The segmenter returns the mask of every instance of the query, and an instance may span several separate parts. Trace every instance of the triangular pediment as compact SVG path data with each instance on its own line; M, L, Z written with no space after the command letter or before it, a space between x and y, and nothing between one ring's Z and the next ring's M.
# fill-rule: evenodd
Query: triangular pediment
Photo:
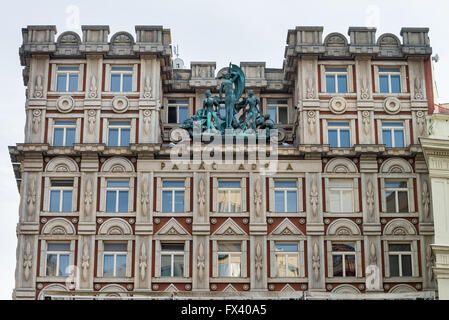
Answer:
M166 292L179 292L179 290L172 284L171 284L163 291Z
M233 287L230 283L223 291L224 292L237 292L237 291L234 286Z
M293 293L295 292L294 288L293 288L288 284L286 284L282 290L279 292L286 293Z
M229 218L214 232L214 235L246 235L246 232L239 226L236 223L233 219Z
M303 235L303 233L287 218L285 218L271 233L271 235Z
M173 218L172 218L155 234L160 235L187 235L189 234L183 226Z

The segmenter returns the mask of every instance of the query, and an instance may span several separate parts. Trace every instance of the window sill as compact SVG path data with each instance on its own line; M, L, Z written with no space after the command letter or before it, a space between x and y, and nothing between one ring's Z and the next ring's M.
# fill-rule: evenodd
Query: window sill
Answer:
M224 212L218 213L216 212L212 212L208 215L211 217L249 217L250 215L250 213L248 212L230 213Z
M409 93L373 93L373 98L388 98L392 97L401 98L411 98L411 94Z
M134 277L94 277L94 281L92 282L105 283L134 283Z
M275 218L280 217L286 217L301 218L305 218L307 217L307 213L305 212L267 212L266 217L271 217Z
M78 211L68 212L55 212L41 211L40 216L69 216L67 217L74 216L79 216L79 212Z
M380 213L380 217L383 218L404 218L408 217L419 218L419 213L417 212L411 212L409 213Z
M418 282L422 282L424 278L420 277L412 277L406 276L408 277L384 277L383 281L385 282L394 283L401 283Z
M106 92L102 92L102 95L107 96L119 96L134 97L138 97L140 96L140 92L108 92L104 91Z
M192 217L194 213L190 212L153 212L153 217Z
M48 92L47 95L49 97L57 97L66 95L73 96L85 96L85 92L83 91L78 91L72 92L68 91L64 92L54 91L50 91L52 92Z
M333 93L323 92L319 94L319 98L332 98L336 97L349 98L357 98L357 93Z
M96 217L136 217L136 212L97 212Z
M354 283L365 282L365 278L363 277L326 277L325 281L327 282L325 283Z
M250 278L232 277L215 277L217 278L211 277L209 281L211 283L246 283L250 281Z
M268 283L284 283L282 282L291 283L299 283L308 282L308 278L304 277L270 277L272 278L268 278Z
M332 218L336 217L341 218L355 218L353 217L363 218L363 213L361 212L348 212L340 213L325 212L324 214L323 212L323 217L328 218Z
M36 282L65 282L69 276L39 276L36 278Z
M192 282L192 278L188 277L189 278L179 277L153 277L151 280L152 283L188 283Z

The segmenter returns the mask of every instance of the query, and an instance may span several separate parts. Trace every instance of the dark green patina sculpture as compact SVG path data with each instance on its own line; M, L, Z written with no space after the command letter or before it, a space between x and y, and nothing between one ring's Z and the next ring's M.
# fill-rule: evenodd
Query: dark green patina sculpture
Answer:
M210 90L206 90L206 97L203 102L203 109L198 110L196 114L183 122L181 128L187 130L192 138L197 131L193 127L197 125L201 134L214 132L215 133L219 131L222 134L227 134L236 130L240 131L239 135L257 134L258 130L265 130L265 135L270 138L270 129L277 129L275 122L270 119L269 114L263 115L261 111L261 104L259 99L254 96L253 90L249 90L247 98L240 99L244 91L245 83L245 77L243 71L236 65L230 64L228 71L217 79L224 79L221 84L218 97L212 97ZM224 106L225 116L223 117L219 111ZM243 108L243 111L237 121L236 116L240 113ZM223 93L225 94L224 100Z

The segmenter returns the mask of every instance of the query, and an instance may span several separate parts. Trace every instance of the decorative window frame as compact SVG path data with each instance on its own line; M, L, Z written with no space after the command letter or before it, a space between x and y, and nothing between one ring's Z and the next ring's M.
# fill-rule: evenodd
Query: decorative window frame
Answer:
M53 117L53 113L49 115L47 112L46 117L48 120L48 140L50 145L54 147L54 134L55 122L58 120L76 121L75 144L81 143L80 139L81 135L82 126L81 125L82 120L84 117L84 115L70 114L72 113L66 114L58 114L57 117ZM55 147L59 148L62 146L57 146Z
M362 257L363 237L359 228L354 222L348 219L337 219L328 226L325 239L327 252L327 275L328 279L325 281L332 282L332 281L339 282L359 282L362 277L363 279ZM335 277L333 274L332 243L355 243L355 253L356 273L356 277Z
M412 119L411 115L394 115L390 116L386 115L376 116L375 114L375 120L377 123L377 135L379 144L383 144L383 129L382 122L403 122L404 124L403 129L404 127L404 148L406 148L412 144L410 133L410 128L412 124L413 119ZM404 149L402 148L391 148L392 150L397 149Z
M286 100L288 109L287 110L287 116L288 120L287 124L284 124L276 123L277 126L282 127L293 126L296 119L296 111L293 107L293 100L290 96L275 94L266 94L259 97L262 105L261 110L263 114L267 114L268 112L268 100Z
M213 281L218 282L221 280L223 282L244 282L248 279L247 268L247 264L248 248L247 244L249 240L246 236L234 236L230 237L226 236L224 237L211 237L212 247L212 275ZM218 242L226 242L241 243L241 277L218 277Z
M102 140L105 145L109 147L110 147L108 142L109 134L109 122L112 121L130 121L130 145L133 144L137 143L136 140L136 131L137 121L138 119L135 114L121 114L118 116L112 116L109 114L101 114L100 116L103 120L103 131L102 129L103 135ZM114 148L129 148L127 147L119 146L117 147L111 147Z
M413 173L413 169L409 163L405 160L400 158L390 158L382 163L378 176L380 180L381 192L381 201L380 216L383 217L387 216L402 217L418 217L420 212L416 212L418 208L415 208L414 193L414 185L413 180L417 178L417 174ZM406 180L408 189L408 202L409 212L405 213L401 213L387 212L386 198L385 191L385 180Z
M420 237L412 223L402 218L398 218L390 221L385 225L381 239L383 247L384 263L384 272L385 276L383 280L391 282L412 282L421 281L423 277L420 277L419 271L418 242L420 241ZM390 277L389 249L389 245L394 243L406 243L411 245L412 259L412 277Z
M77 206L79 182L81 174L79 171L79 167L77 163L72 159L67 157L57 157L50 160L47 165L43 174L44 182L44 190L43 213L48 216L72 216L78 213L79 208ZM50 202L51 179L69 180L73 180L72 203L72 211L68 212L49 212Z
M138 66L140 63L140 61L131 59L125 59L123 60L110 60L106 63L104 63L105 73L104 93L108 95L139 95L139 90L137 87L137 81L139 76L138 71ZM132 92L111 92L111 70L113 66L128 66L133 68L132 75Z
M168 174L164 172L165 173L155 173L153 178L156 178L156 190L153 192L156 192L156 209L152 215L159 216L179 216L192 215L193 208L190 207L191 191L191 179L193 175L189 173ZM184 197L184 212L162 212L162 197L163 181L165 180L184 180L185 184Z
M137 178L137 174L134 170L134 167L130 160L122 157L113 157L105 161L102 166L101 170L98 174L98 178L100 178L100 199L98 216L109 216L113 217L122 216L120 217L129 216L135 216L134 200L135 194L135 182ZM105 212L106 208L106 192L107 180L129 180L128 212Z
M326 116L320 119L324 120L322 121L323 135L323 144L327 145L329 144L328 129L329 131L328 122L349 122L350 138L350 148L353 148L354 145L356 145L356 123L358 116L356 115L345 115L344 119L342 121L342 116L340 115L324 115ZM347 149L345 148L335 148L338 149Z
M267 210L267 216L271 216L276 217L280 216L285 217L291 217L306 216L305 209L303 205L303 184L305 177L304 173L300 175L282 174L277 174L276 176L272 176L268 178L268 186L269 196L269 207ZM274 186L274 182L277 180L291 180L289 181L295 180L297 183L297 212L274 212L275 207Z
M74 59L67 59L62 60L56 59L50 61L51 69L51 74L50 89L47 95L80 95L84 93L83 86L83 81L86 70L85 69L86 60ZM79 67L78 76L78 90L75 92L66 92L68 91L61 92L57 91L57 70L58 66L74 66Z
M320 70L321 90L320 95L345 96L350 96L356 94L354 80L354 76L353 67L356 63L353 61L319 61L318 63ZM347 70L346 74L347 78L347 83L348 93L328 93L326 86L326 68L346 68Z
M222 217L238 217L249 216L249 213L247 201L247 187L248 189L247 182L248 174L236 176L233 172L228 174L223 173L221 174L211 174L213 190L212 188L213 195L212 208L211 216ZM242 208L241 212L224 212L222 213L218 212L218 180L241 180L241 185Z
M101 279L94 279L94 281L109 282L127 282L131 280L134 281L134 278L132 278L132 265L133 247L133 243L134 235L105 235L103 236L97 236L97 246L98 244L97 253L97 277ZM126 266L125 277L103 277L104 257L105 252L104 249L104 243L127 243L127 248L126 255L127 253L126 262Z
M396 97L401 96L410 96L410 93L407 93L407 75L406 68L409 62L393 61L373 61L372 63L374 74L374 86L375 90L373 93L373 97L387 97L392 96ZM379 68L399 68L401 76L401 93L380 93Z
M161 119L163 119L164 125L170 126L173 127L177 127L181 125L180 123L168 123L168 101L171 100L188 100L188 117L191 117L193 115L194 103L195 95L177 93L179 94L171 94L168 96L164 96L163 102L165 107L161 110ZM196 110L202 109L202 101L200 106L199 103L196 107Z

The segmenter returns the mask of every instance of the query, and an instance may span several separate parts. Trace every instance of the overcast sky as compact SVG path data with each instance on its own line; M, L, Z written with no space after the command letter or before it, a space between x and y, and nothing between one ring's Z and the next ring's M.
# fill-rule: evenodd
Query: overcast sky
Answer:
M2 36L0 84L3 93L1 101L2 121L0 128L0 199L2 219L0 225L0 299L10 299L14 284L16 241L15 231L18 220L19 195L16 186L7 147L23 141L25 93L22 77L22 68L19 62L18 49L22 42L21 28L31 24L56 25L59 34L68 30L75 30L81 35L80 25L102 24L110 26L111 35L119 31L127 31L135 35L134 25L162 25L171 30L172 43L179 45L180 56L189 68L190 61L217 61L217 71L231 62L238 64L242 61L265 61L268 68L282 68L287 31L297 26L324 26L323 38L331 32L340 32L347 36L348 26L374 26L378 28L377 36L388 32L400 36L400 27L429 27L431 43L435 54L440 55L440 61L435 65L436 79L439 88L440 102L449 102L449 36L447 24L449 5L448 1L422 0L351 1L289 0L266 1L230 0L225 1L205 0L174 1L170 0L80 1L69 0L47 1L21 1L3 2L0 21Z

